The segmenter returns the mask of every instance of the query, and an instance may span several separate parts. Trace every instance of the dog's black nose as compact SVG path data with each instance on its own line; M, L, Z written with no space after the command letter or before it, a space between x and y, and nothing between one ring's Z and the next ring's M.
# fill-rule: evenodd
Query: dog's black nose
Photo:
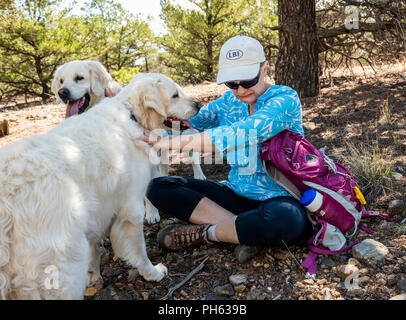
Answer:
M198 108L199 110L202 106L202 105L200 101L194 100L193 101L194 107Z
M58 90L58 94L60 98L64 100L68 99L69 95L70 95L70 91L66 88L62 88Z

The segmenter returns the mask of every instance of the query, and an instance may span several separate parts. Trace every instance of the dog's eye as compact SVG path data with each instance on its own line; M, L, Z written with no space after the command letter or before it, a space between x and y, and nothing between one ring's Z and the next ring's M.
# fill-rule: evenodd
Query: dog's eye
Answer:
M180 94L176 93L171 97L173 98L177 98L180 96L178 95Z
M76 82L80 81L84 79L84 77L80 76L76 76L75 80Z
M63 84L64 80L63 82L63 79L60 79L60 83Z

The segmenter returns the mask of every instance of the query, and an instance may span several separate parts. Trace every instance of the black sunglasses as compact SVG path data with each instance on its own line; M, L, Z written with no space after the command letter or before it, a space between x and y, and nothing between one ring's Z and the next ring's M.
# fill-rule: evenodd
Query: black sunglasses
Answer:
M238 81L234 81L224 82L225 85L231 89L236 90L237 90L240 85L244 88L246 89L250 88L254 86L258 83L261 73L261 67L258 74L255 78L248 80Z

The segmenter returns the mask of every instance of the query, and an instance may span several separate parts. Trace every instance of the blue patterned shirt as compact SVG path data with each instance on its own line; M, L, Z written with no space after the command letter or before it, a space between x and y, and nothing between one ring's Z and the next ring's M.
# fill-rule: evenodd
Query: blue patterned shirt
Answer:
M217 149L226 157L231 168L227 181L219 181L232 189L238 194L254 200L264 200L279 196L289 196L289 193L271 179L264 170L259 155L261 143L283 130L287 129L304 135L302 124L302 109L298 95L292 88L285 86L273 85L262 95L258 99L255 106L253 115L249 116L248 104L237 99L231 91L227 91L223 96L201 108L198 114L189 121L192 126L199 131L207 131Z

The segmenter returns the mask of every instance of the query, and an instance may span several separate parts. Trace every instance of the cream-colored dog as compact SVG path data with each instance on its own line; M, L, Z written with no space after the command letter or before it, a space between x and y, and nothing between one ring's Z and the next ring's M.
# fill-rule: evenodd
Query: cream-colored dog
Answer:
M76 60L64 64L58 68L53 79L51 87L52 91L58 100L66 104L66 118L83 113L105 98L105 92L115 96L121 90L121 86L113 80L111 76L100 62L92 60ZM161 162L154 172L153 177L166 176L169 174L169 151L164 151L161 155ZM146 220L150 225L160 221L159 213L157 209L152 205L148 199L145 199L146 203ZM206 179L206 178L200 166L200 152L193 152L191 162L193 169L195 179ZM169 118L165 123L165 130L172 129L172 122ZM192 132L178 124L182 132L187 134ZM88 284L95 283L91 279Z
M136 77L114 97L104 99L87 112L67 119L46 134L32 136L0 148L0 297L4 299L83 299L88 271L99 277L99 262L98 249L100 240L109 234L114 254L136 268L146 280L160 281L168 270L161 264L153 266L147 256L143 232L144 200L146 189L152 175L152 165L149 159L150 146L135 138L142 134L143 129L165 128L163 122L168 118L187 120L198 112L197 103L183 94L179 86L163 75L157 74L145 74ZM132 120L133 114L137 121Z
M66 118L74 115L81 114L105 98L105 91L108 87L112 92L114 96L121 90L121 86L113 80L111 76L100 62L92 60L76 60L64 64L57 69L51 85L51 89L54 94L59 100L67 105L66 114Z

